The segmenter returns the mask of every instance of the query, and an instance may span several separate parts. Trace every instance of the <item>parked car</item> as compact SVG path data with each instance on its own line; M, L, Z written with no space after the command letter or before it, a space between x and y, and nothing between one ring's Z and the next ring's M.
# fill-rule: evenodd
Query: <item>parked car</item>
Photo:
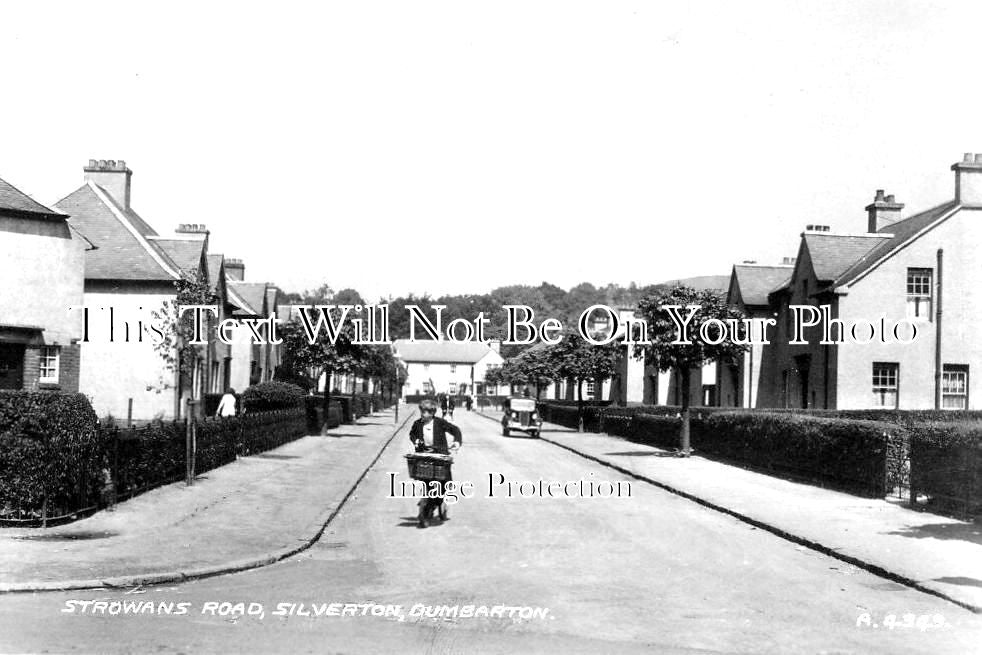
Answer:
M502 429L503 436L509 437L512 430L521 431L533 437L538 437L541 429L542 421L534 400L527 398L512 398L505 400L503 404Z

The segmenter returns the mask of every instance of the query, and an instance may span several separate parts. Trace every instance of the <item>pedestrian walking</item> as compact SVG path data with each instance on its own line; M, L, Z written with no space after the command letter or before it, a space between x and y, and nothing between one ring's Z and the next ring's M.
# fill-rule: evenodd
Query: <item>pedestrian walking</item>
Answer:
M234 388L228 387L221 399L215 414L216 417L227 417L236 415L236 407L237 401Z
M453 396L449 396L448 401L448 411L450 420L454 419L453 418L454 411L456 404L455 400Z

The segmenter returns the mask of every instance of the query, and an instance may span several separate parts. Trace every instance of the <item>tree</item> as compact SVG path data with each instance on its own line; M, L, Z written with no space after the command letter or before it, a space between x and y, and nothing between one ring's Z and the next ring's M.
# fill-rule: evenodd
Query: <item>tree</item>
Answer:
M194 393L194 373L198 367L198 363L206 346L189 344L194 335L193 326L194 312L189 310L179 317L180 306L201 305L217 305L218 297L209 285L195 276L185 273L181 278L175 281L176 297L171 301L164 303L159 310L153 311L152 315L157 321L163 336L160 340L154 343L154 349L164 362L165 369L176 377L179 389L174 402L180 404L180 390L186 386ZM159 393L176 385L161 378L155 386L147 387ZM213 314L205 312L205 331L203 338L207 339L215 319ZM180 413L179 408L175 407L175 417Z
M506 361L500 374L511 383L530 384L535 386L536 392L536 400L540 399L541 389L551 383L555 376L555 368L548 355L548 347L535 346L526 350L515 357Z
M297 375L305 375L311 377L315 387L321 375L325 376L325 384L323 408L324 418L322 433L327 433L332 380L335 375L350 373L357 369L364 350L352 341L350 324L339 332L333 343L325 331L316 331L315 339L312 344L304 326L298 316L281 330L284 353L284 366ZM311 319L311 323L315 323L313 309L301 308L300 311L306 311Z
M579 430L583 431L583 407L582 386L584 381L592 381L597 385L616 375L621 355L621 347L615 342L603 345L592 344L575 331L566 331L561 342L545 349L547 361L554 378L572 379L576 382Z
M692 369L714 361L723 364L732 362L748 347L737 342L745 340L745 314L736 308L728 307L720 294L709 290L698 291L690 287L678 286L669 290L644 296L639 303L638 317L648 321L647 337L651 344L635 346L634 357L644 357L663 371L675 370L682 388L682 423L680 456L690 455L690 382ZM729 330L723 341L717 344L706 341L706 335L714 342L720 336L718 320L725 324L731 319L737 331ZM668 308L677 307L676 318L686 325L685 339L679 339L680 329ZM692 307L698 307L690 321L686 322ZM678 340L690 343L673 343Z

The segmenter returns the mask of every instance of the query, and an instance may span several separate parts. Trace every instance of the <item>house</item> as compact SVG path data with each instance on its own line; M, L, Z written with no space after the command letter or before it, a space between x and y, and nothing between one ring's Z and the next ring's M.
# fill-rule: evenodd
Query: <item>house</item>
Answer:
M785 286L790 279L793 268L794 258L785 258L781 265L764 265L749 261L734 265L731 273L727 297L727 304L743 312L751 321L751 329L754 335L763 335L763 325L766 320L773 318L773 312L768 299L770 292ZM742 355L736 364L724 364L719 367L720 373L717 380L717 397L721 406L744 407L757 407L757 399L761 383L763 345L758 338Z
M771 340L761 351L762 368L757 403L763 407L811 407L841 409L882 408L919 409L982 409L982 341L975 330L982 311L982 270L977 259L982 245L982 154L968 154L954 166L954 199L908 217L903 216L904 205L880 190L866 209L866 233L835 233L825 226L811 226L802 234L796 261L788 282L768 295L777 320ZM795 339L795 326L805 326L799 339ZM824 306L826 314L820 319L815 316ZM815 308L793 310L797 304ZM828 323L828 339L822 337Z
M243 323L232 330L233 342L230 347L230 361L228 383L239 392L253 384L272 380L281 356L280 347L272 343L269 323L261 321L278 316L279 289L266 282L245 282L245 265L240 259L225 259L226 282L232 318L254 320L260 337L259 344L248 326Z
M0 389L53 390L77 392L79 388L79 342L83 335L82 312L69 309L83 305L84 254L95 247L79 231L72 228L65 213L45 207L0 178L0 275L4 283L0 286Z
M157 333L151 327L163 327L158 314L177 299L177 281L185 278L205 283L208 279L207 260L208 231L201 225L182 225L172 237L160 236L130 205L132 172L122 160L90 160L84 171L84 184L54 205L61 212L70 216L68 223L100 246L86 252L83 303L88 310L85 338L81 341L79 390L89 396L98 414L143 419L180 417L184 399L198 399L207 387L211 367L204 353L198 353L189 376L179 377L165 359L175 353L155 347Z
M488 390L484 382L486 370L491 367L501 366L504 361L500 354L500 342L483 343L476 342L426 341L411 341L407 339L397 339L393 344L396 355L407 367L407 379L401 396L440 393L457 394L498 392L496 388Z

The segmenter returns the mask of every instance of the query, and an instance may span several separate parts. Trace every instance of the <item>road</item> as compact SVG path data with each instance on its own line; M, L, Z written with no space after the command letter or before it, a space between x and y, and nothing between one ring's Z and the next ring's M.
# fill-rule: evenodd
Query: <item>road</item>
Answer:
M289 560L260 569L172 586L0 596L0 652L322 653L397 652L430 653L482 652L833 653L982 653L982 618L947 602L878 577L621 474L540 440L502 437L495 422L461 410L455 418L464 432L464 446L453 468L456 482L474 482L473 496L450 506L450 521L423 529L416 528L414 499L391 497L392 484L407 480L403 456L409 439L400 433L315 545ZM505 496L501 484L491 489L489 479L515 482L581 481L603 494L616 484L627 497L580 497L578 485L552 488L557 497ZM921 627L904 627L904 614L923 617ZM427 618L426 609L445 608L443 617ZM317 503L322 499L305 496L296 502Z

